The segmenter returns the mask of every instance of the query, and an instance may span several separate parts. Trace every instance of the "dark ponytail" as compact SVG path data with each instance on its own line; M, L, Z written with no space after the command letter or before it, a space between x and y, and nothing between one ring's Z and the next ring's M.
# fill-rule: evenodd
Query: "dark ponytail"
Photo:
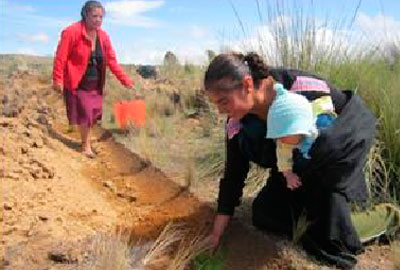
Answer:
M261 57L255 53L250 53L245 56L240 53L227 53L216 56L210 64L205 74L204 85L206 91L221 90L232 90L238 88L242 85L242 80L245 75L251 75L253 79L255 87L258 88L259 84L262 79L267 78L269 74L267 65L265 65Z
M269 69L268 67L264 62L263 60L257 53L251 52L244 56L244 61L246 62L249 67L253 81L255 86L258 87L261 80L268 77L269 75Z

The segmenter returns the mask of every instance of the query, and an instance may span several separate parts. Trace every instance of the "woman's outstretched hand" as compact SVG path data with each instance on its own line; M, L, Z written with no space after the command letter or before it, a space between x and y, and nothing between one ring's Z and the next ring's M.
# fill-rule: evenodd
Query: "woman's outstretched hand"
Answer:
M220 244L221 238L230 220L231 216L227 215L219 214L217 214L214 220L213 230L209 238L210 243L210 247L213 253L216 249L217 249Z

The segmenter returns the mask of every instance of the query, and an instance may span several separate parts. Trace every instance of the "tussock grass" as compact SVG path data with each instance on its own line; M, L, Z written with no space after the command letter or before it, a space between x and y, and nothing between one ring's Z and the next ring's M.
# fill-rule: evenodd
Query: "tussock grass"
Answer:
M191 263L196 256L201 253L208 249L209 242L207 238L203 233L199 233L190 239L185 240L181 242L176 253L172 259L167 269L168 270L182 270L186 269Z
M166 258L164 256L169 253L172 246L183 239L185 234L184 228L178 224L169 223L165 226L163 230L159 236L155 241L143 259L143 265L154 265L158 264L163 263L162 260Z
M155 265L153 266L165 265L164 269L169 270L182 270L187 269L194 257L208 248L208 240L205 235L201 230L195 233L191 232L184 224L177 224L169 223L154 243L145 257L143 261L144 265L148 266ZM170 256L167 263L162 261L166 254Z
M331 69L331 76L341 88L357 89L357 93L361 95L368 106L378 118L378 132L377 136L381 158L384 164L390 197L390 200L399 200L400 192L400 121L398 121L400 114L400 107L396 104L400 97L399 85L400 79L398 75L400 71L400 63L390 65L384 55L378 51L369 54L357 60L353 60ZM343 67L343 71L338 71Z
M365 173L367 186L369 197L369 204L373 205L380 202L390 201L391 199L389 173L386 167L385 161L382 156L382 143L381 144L378 140L372 147L368 156L365 168Z
M128 244L128 238L125 236L120 234L118 235L112 235L98 234L95 238L92 244L91 250L93 251L93 256L91 266L90 264L89 269L104 270L128 270L132 264L135 258L131 256L131 249Z
M122 232L114 235L106 234L99 234L95 236L90 247L91 255L86 269L91 270L146 270L155 269L178 270L188 269L191 262L194 257L208 249L208 241L203 231L193 232L183 224L171 223L165 226L163 230L157 238L153 241L143 243L139 241L132 243L130 233Z

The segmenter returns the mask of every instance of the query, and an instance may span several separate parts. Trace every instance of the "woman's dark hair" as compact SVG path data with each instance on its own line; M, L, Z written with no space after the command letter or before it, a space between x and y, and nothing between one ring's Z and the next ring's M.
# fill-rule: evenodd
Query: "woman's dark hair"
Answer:
M232 90L241 86L243 77L246 75L251 75L253 79L254 85L257 89L261 80L269 76L269 71L268 67L257 53L251 52L245 56L240 53L233 53L221 54L215 57L208 67L208 68L205 74L204 85L206 91L219 90Z
M87 1L84 5L81 10L81 17L83 21L86 19L88 12L89 12L95 8L101 8L103 12L103 17L105 14L105 10L101 3L98 1Z

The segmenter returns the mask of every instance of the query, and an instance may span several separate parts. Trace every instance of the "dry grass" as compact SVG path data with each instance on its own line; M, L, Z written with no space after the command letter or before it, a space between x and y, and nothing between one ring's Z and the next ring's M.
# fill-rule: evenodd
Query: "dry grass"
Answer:
M190 239L186 239L181 242L175 255L172 259L167 269L168 270L183 270L187 268L195 257L202 252L208 249L208 240L203 233L199 233Z
M365 167L365 173L367 185L369 196L369 201L373 204L380 202L390 201L390 193L389 186L390 183L388 170L386 168L385 161L382 157L382 143L381 144L378 140L372 147L369 153Z
M172 246L183 239L185 235L185 232L182 225L175 224L169 223L163 230L159 236L153 244L146 255L143 259L143 265L154 265L162 263L164 256L169 253Z
M208 240L205 236L204 232L200 231L196 233L190 233L190 228L186 228L184 224L177 224L169 223L154 243L143 260L143 264L146 266L153 266L166 265L162 269L171 270L182 270L187 269L194 257L208 248ZM164 261L166 253L170 255L167 263Z
M400 241L396 241L391 243L391 252L392 252L391 256L393 261L394 267L395 270L400 270Z
M110 235L98 234L94 240L91 250L93 250L93 256L92 263L89 269L104 270L128 270L132 264L131 249L128 244L128 238L123 235L115 235L117 236Z
M203 232L192 233L184 224L180 224L168 223L154 242L139 243L139 242L132 244L130 234L122 232L116 235L104 234L99 234L95 236L90 248L92 255L89 259L90 262L86 269L89 270L142 270L155 269L178 270L188 269L193 258L198 254L206 250L208 246L208 240Z

